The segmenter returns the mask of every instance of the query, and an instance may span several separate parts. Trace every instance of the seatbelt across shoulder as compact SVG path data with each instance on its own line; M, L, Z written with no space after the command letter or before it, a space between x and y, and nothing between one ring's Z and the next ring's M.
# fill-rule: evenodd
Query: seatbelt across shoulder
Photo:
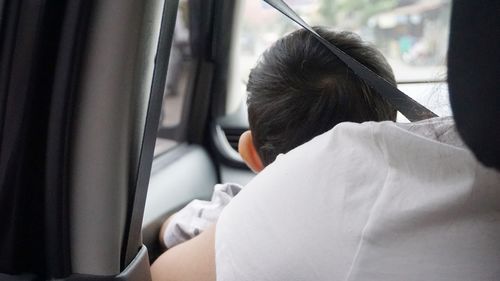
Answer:
M365 81L368 85L374 89L385 99L408 119L413 122L435 117L437 117L437 115L402 92L382 77L372 71L361 63L356 60L322 37L315 31L282 0L262 0L270 5L293 21L307 30L335 55L342 61L359 77Z

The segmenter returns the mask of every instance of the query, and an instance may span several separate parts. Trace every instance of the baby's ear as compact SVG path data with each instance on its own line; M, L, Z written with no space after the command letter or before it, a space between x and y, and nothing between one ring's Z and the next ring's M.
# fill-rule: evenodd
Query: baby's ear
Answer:
M260 172L264 167L262 163L261 159L254 145L251 131L247 129L240 137L238 145L238 149L241 156L249 168L256 173Z

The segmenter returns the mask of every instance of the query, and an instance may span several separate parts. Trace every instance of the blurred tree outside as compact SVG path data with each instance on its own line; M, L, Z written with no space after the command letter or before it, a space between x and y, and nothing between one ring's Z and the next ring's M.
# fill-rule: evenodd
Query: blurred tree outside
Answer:
M336 26L348 26L355 29L365 25L370 17L379 13L390 10L398 6L400 1L396 0L320 0L319 13L321 15L325 25Z

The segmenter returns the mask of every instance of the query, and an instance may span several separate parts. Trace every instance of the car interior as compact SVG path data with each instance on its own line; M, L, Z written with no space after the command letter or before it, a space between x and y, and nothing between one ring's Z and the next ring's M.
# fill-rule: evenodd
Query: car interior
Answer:
M231 182L246 185L255 175L244 163L237 151L239 136L249 128L246 111L246 78L262 52L278 38L299 27L266 2L252 0L0 0L0 280L150 280L149 265L164 251L157 237L164 220L193 199L210 199L215 184ZM365 1L338 1L339 5L327 0L290 0L285 2L312 25L324 25L353 31L382 49L394 69L400 90L439 116L452 115L446 79L446 59L452 4L452 0L423 0L375 1L368 12L354 13ZM398 115L399 122L410 122L404 115Z

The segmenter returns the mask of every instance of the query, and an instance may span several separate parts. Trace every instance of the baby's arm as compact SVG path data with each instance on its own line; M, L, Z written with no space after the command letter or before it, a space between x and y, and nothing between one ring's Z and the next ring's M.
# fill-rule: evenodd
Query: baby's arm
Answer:
M175 213L171 215L163 222L163 223L160 229L159 236L159 240L162 247L167 248L167 247L163 238L165 236L165 232L167 227L170 223L172 221L173 217L176 213Z
M188 240L196 236L208 228L216 222L222 210L241 189L242 187L236 184L219 184L214 186L214 192L211 201L195 200L192 201L182 209L168 218L162 226L160 233L160 243L167 248L171 248L176 245Z

